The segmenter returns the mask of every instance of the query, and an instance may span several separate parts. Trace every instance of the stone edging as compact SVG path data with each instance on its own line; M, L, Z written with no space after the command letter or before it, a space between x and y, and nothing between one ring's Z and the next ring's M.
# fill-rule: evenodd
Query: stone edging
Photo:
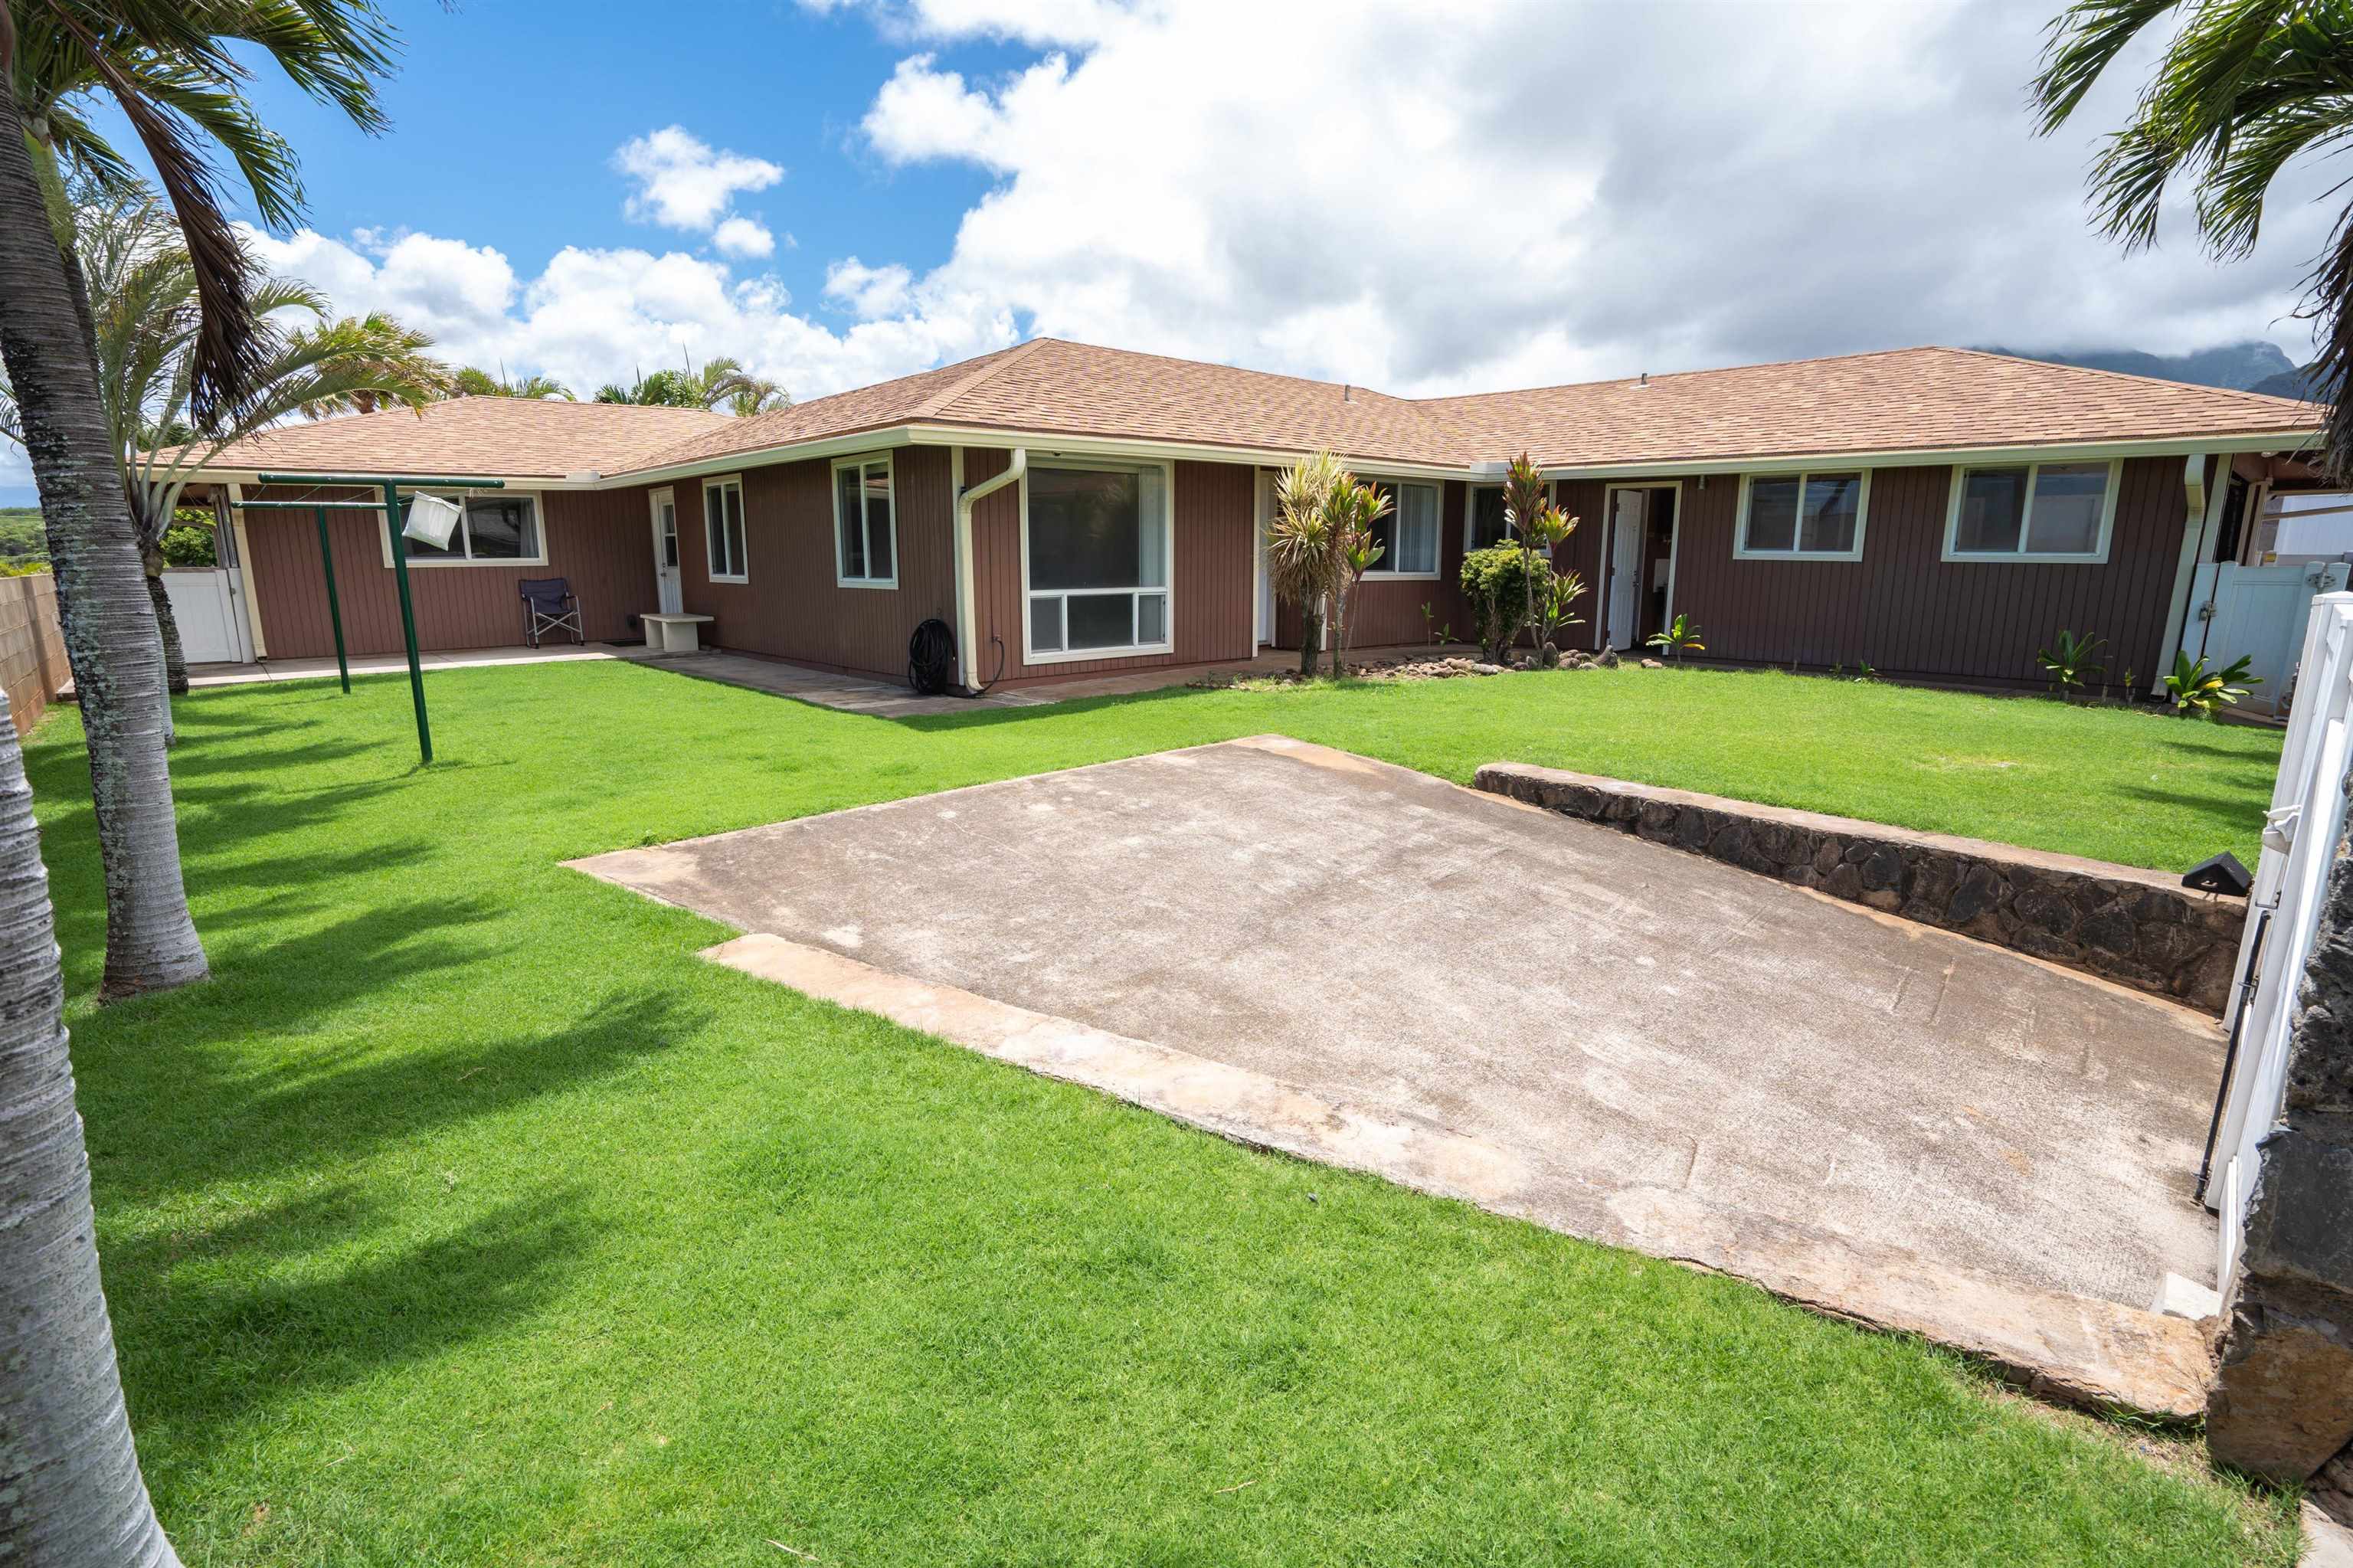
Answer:
M1475 788L1680 848L1838 897L2030 954L2221 1015L2225 1007L2245 914L2245 900L2191 893L2163 874L2022 848L1520 764L1489 763L1476 770Z

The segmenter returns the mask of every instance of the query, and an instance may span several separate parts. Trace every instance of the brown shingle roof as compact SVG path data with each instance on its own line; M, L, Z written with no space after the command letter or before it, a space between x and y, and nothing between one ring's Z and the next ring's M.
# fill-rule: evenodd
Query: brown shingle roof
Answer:
M402 408L277 427L234 443L206 463L208 470L539 478L557 478L590 469L608 472L641 464L648 456L702 429L737 423L726 415L693 409L497 397L461 397L427 405L421 414Z
M1294 452L1327 448L1361 465L1387 461L1459 468L1528 451L1548 468L1724 461L1775 456L2092 443L2276 432L2285 447L2319 427L2321 409L2291 400L1949 348L1914 348L1807 361L1440 398L1405 399L1353 387L1042 338L964 362L742 419L697 410L469 397L430 406L422 418L403 409L283 427L236 444L208 468L558 478L590 469L612 476L712 462L864 431L924 424Z
M2322 410L2294 400L1953 348L1923 347L1694 373L1432 399L1420 404L1430 417L1461 431L1491 458L1528 448L1544 465L1587 467L1799 454L2064 444L2263 432L2301 434L2317 428Z

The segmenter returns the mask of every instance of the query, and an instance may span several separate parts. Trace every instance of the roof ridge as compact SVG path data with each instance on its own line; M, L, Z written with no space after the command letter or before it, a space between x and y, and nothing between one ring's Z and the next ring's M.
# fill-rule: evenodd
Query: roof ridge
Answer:
M1041 344L1053 340L1041 336L1033 336L1016 345L984 355L980 366L955 382L944 391L916 405L908 415L909 419L936 417L955 400L1011 366L1027 358Z
M2263 404L2283 404L2292 407L2316 407L2305 399L2283 397L2249 389L2230 387L2095 366L2076 365L2011 353L1968 347L1951 347L1944 352L1990 359L2002 360L2119 379L2137 384L2194 388L2201 392L2240 398L2253 398ZM2295 366L2299 373L2304 367Z
M1472 399L1517 396L1529 393L1621 385L1737 373L1927 353L1965 352L1939 344L1916 344L1828 355L1799 356L1778 360L1693 369L1640 373L1632 376L1620 376L1414 397L1400 397L1396 400L1419 406L1435 403L1457 403Z

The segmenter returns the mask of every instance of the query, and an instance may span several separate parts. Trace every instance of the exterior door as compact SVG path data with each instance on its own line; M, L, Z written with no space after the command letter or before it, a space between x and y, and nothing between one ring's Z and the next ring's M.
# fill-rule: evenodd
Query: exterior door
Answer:
M677 614L682 612L678 524L674 493L668 488L651 493L652 544L658 588L659 614Z
M1609 647L1621 650L1634 647L1639 607L1645 587L1642 578L1642 548L1649 493L1639 489L1612 490L1609 503L1610 533L1605 594L1606 630Z

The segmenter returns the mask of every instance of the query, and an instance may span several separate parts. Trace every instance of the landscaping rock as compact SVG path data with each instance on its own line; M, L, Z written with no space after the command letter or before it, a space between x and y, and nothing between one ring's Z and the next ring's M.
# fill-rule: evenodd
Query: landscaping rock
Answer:
M2245 916L2244 901L2190 894L2159 874L2039 852L1520 765L1492 764L1478 769L1477 787L1858 903L2221 1012L2235 975L2236 950ZM2353 1100L2353 1065L2347 1065L2348 1100Z
M1641 660L1641 667L1649 670L1660 670L1665 668L1663 662L1654 658L1645 657Z
M1603 649L1593 657L1592 662L1594 667L1605 669L1615 669L1619 667L1620 661L1616 652L1610 649Z

